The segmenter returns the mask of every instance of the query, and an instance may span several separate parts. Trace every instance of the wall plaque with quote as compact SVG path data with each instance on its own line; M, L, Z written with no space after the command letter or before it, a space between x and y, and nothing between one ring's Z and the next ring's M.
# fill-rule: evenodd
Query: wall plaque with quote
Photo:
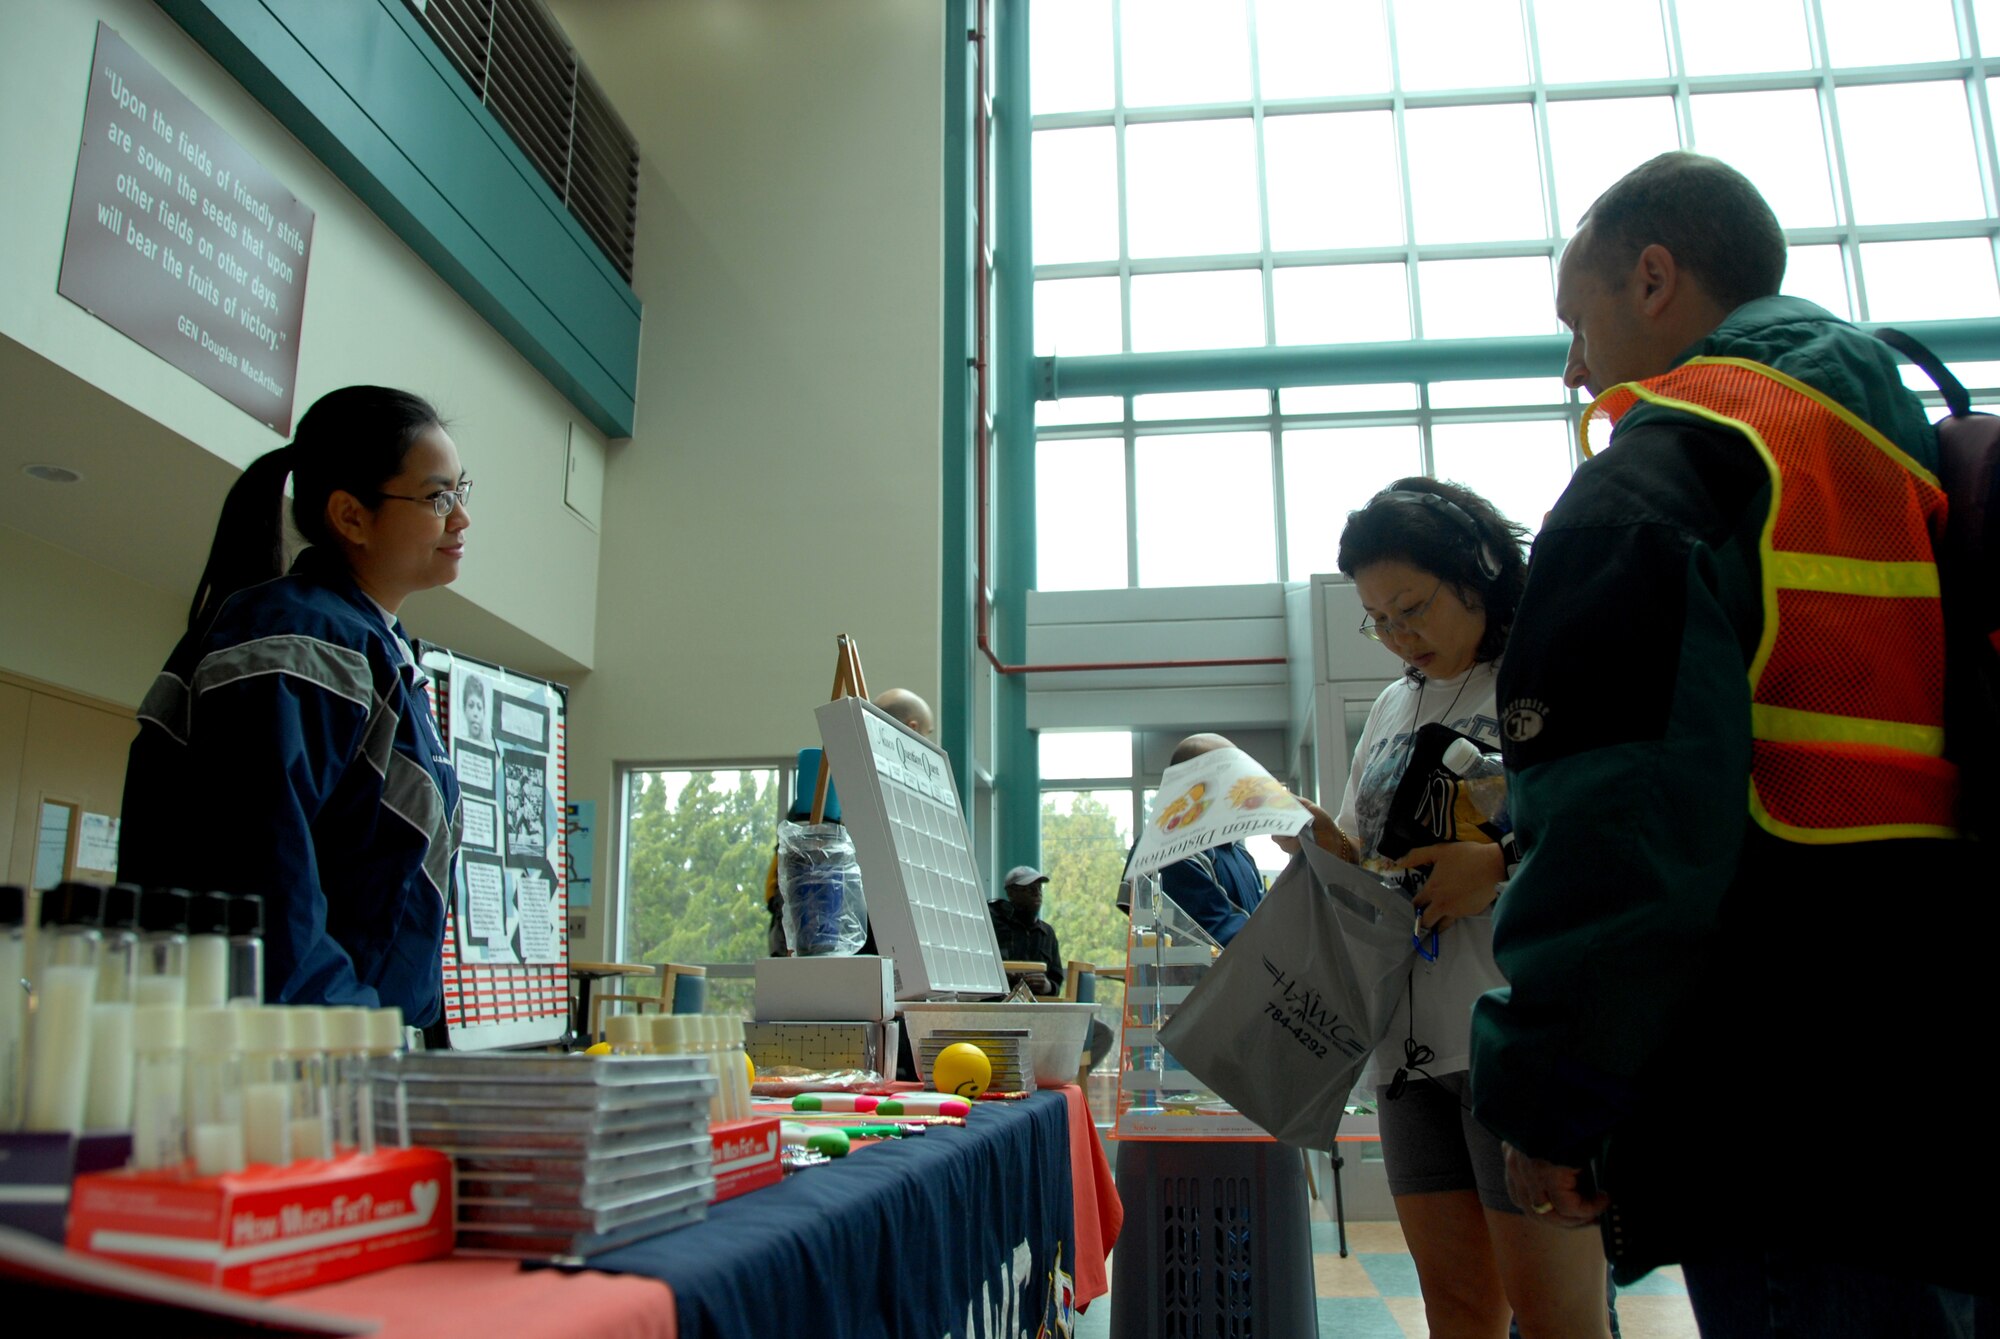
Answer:
M106 24L99 24L58 288L60 293L278 432L289 437L314 213Z

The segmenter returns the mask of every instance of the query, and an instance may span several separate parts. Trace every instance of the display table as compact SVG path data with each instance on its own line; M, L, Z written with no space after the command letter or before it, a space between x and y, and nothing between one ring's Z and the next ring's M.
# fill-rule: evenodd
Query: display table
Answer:
M980 1103L962 1127L934 1127L923 1136L878 1144L712 1209L706 1224L594 1257L593 1268L658 1278L672 1288L682 1339L758 1335L810 1335L825 1339L924 1339L1037 1331L1042 1317L1104 1292L1104 1256L1123 1218L1078 1089L1040 1091L1022 1101ZM1071 1169L1086 1158L1091 1170L1086 1178ZM1072 1131L1086 1134L1072 1158Z
M593 1258L591 1271L524 1270L511 1260L458 1258L411 1265L274 1298L290 1308L379 1321L384 1339L657 1339L779 1335L839 1339L955 1339L1038 1331L1040 1317L1083 1305L1107 1293L1106 1258L1118 1235L1124 1214L1080 1089L1073 1086L976 1107L964 1127L936 1126L921 1136L866 1145L842 1160L789 1175L784 1182L714 1206L706 1222ZM148 1315L135 1304L63 1293L60 1302L72 1316L117 1317L122 1331ZM193 1333L249 1333L220 1320Z

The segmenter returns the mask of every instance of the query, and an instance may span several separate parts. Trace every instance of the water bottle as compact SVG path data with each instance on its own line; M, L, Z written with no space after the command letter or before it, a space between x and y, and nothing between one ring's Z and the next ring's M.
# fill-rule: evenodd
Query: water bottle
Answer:
M1500 755L1483 753L1474 741L1462 737L1452 741L1442 752L1443 766L1460 778L1456 808L1461 824L1469 818L1496 840L1512 828L1508 813L1504 768Z

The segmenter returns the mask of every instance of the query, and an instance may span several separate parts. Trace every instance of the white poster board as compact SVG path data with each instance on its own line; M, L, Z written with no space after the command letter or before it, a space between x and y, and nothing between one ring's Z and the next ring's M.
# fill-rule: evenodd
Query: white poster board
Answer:
M455 1049L547 1044L559 1040L568 1030L568 952L563 855L565 693L561 686L426 644L420 651L460 784L462 840L444 953L445 1017Z
M816 717L841 800L844 822L853 837L878 953L895 961L895 997L920 1000L941 995L999 996L1007 990L999 949L948 757L942 749L861 698L841 698L817 709Z

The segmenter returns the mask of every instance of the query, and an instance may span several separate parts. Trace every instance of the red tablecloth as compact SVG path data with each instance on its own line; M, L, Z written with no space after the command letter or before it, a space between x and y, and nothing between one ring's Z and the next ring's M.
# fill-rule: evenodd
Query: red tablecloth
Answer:
M592 1339L675 1339L676 1315L672 1294L664 1283L642 1277L521 1269L515 1261L496 1259L453 1258L406 1266L286 1295L280 1299L289 1305L322 1312L382 1320L381 1339L499 1339L510 1335L588 1336Z
M1122 1226L1123 1206L1115 1188L1113 1175L1081 1088L1072 1084L1063 1089L1069 1110L1072 1191L1077 1257L1074 1274L1077 1306L1082 1307L1110 1290L1105 1264Z

